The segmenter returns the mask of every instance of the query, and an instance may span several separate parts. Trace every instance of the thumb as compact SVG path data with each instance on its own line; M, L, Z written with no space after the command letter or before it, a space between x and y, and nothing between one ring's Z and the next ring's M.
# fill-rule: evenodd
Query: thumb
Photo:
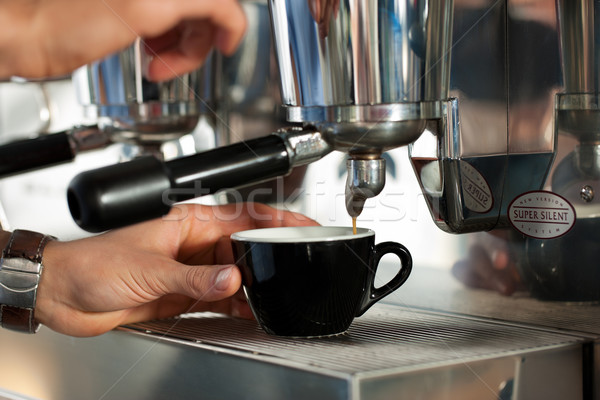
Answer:
M198 300L208 302L220 300L232 296L237 292L241 285L241 275L238 269L235 265L210 265L192 266L180 264L178 273L170 276L172 276L171 286L174 293L182 294Z

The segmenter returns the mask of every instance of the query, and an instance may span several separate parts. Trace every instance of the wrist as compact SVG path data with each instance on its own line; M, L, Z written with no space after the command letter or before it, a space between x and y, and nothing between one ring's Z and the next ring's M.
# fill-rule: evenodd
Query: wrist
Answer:
M34 314L36 303L38 285L43 268L42 257L45 245L53 238L36 232L21 230L15 230L10 236L2 252L0 260L0 325L4 328L30 333L35 333L40 326L35 320Z
M58 328L52 325L61 319L56 317L56 313L60 308L60 300L64 300L65 292L61 284L65 284L65 276L60 277L60 272L57 272L57 266L63 267L67 266L69 258L67 254L68 243L56 240L48 243L44 250L43 261L44 269L38 286L36 307L35 314L36 321L54 330ZM59 274L60 281L54 280L55 274Z

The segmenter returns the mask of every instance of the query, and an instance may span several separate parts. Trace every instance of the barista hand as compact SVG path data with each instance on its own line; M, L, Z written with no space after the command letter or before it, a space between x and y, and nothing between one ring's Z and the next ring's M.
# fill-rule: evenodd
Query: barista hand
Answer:
M247 317L251 316L248 306L240 297L232 297L240 289L241 277L239 270L235 266L229 236L234 232L253 228L316 224L312 220L298 214L279 210L260 204L249 203L214 207L195 205L176 206L166 217L117 230L93 237L69 242L51 241L44 250L44 269L39 286L35 316L39 322L55 331L74 336L89 336L101 334L121 324L172 316L191 311L212 311Z
M507 231L498 230L491 233L485 233L477 234L475 243L471 245L466 259L458 261L452 268L453 275L460 281L469 287L493 290L504 295L510 295L521 288L521 282L514 258L511 253L508 242L509 236Z
M0 78L7 78L14 75L30 78L48 77L68 74L78 67L123 49L139 37L144 38L149 54L154 56L148 68L148 78L155 80L164 80L192 70L200 65L213 45L224 54L232 54L245 32L246 20L243 11L236 0L136 0L1 0L0 5L0 23L3 28L0 33Z

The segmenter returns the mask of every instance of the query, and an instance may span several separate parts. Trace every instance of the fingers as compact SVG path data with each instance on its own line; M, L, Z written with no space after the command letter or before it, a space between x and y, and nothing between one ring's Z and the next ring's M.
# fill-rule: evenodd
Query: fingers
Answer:
M497 268L493 261L483 247L474 244L469 250L468 259L457 262L452 268L452 272L455 277L469 287L493 290L504 295L512 295L517 289L517 283L511 269L507 268Z
M185 21L190 24L197 26L201 25L210 26L213 33L211 44L215 46L218 50L226 55L231 55L235 50L243 38L247 25L246 17L242 8L236 0L220 0L218 5L212 0L191 1L187 0L174 0L167 2L160 0L150 1L138 1L133 9L129 9L128 13L133 14L138 26L136 30L138 35L144 37L156 37L163 34L177 23ZM141 12L146 18L139 17Z
M238 291L241 285L241 275L236 266L232 265L196 266L189 266L180 264L176 271L175 275L166 276L166 293L175 293L182 294L203 302L211 302L221 300L233 295Z
M138 37L152 41L163 41L160 37L164 35L171 41L178 33L180 23L192 28L175 42L166 41L170 46L154 49L162 61L152 60L149 65L148 78L168 79L197 68L213 46L226 55L231 55L242 40L247 24L244 11L236 0L169 0L86 0L73 2L68 0L37 1L34 8L22 2L14 2L35 11L25 15L21 10L15 10L23 17L15 20L27 27L25 37L11 44L6 53L12 64L9 72L0 71L1 75L16 75L34 77L70 73L76 68L126 48ZM19 50L23 41L29 41L35 52L24 52ZM31 61L32 54L37 58Z
M310 12L314 20L318 23L321 21L321 1L319 0L307 0Z
M278 209L259 203L236 203L219 206L206 206L195 204L179 204L173 207L172 211L162 220L180 221L184 235L190 238L207 237L211 235L218 235L213 240L217 240L222 236L228 236L232 233L248 229L287 226L319 225L315 221L302 214Z
M506 249L497 249L492 251L491 258L493 261L493 267L498 270L504 270L510 267L510 262L511 262L509 254Z
M315 221L301 214L278 210L269 206L257 203L237 203L218 206L207 206L196 204L177 204L163 220L177 222L178 233L170 236L174 238L178 236L177 245L177 259L187 264L217 264L234 263L229 237L233 233L250 229L286 226L318 225Z
M182 295L171 295L165 296L154 302L145 304L134 309L130 309L119 317L119 323L111 325L105 324L87 329L79 327L74 327L74 329L79 329L79 336L88 336L102 333L113 328L118 325L127 324L151 320L168 318L186 313L201 312L211 312L225 314L240 318L249 319L254 319L253 314L246 300L245 295L241 289L236 294L224 300L215 302L207 303L201 302Z
M246 298L244 291L241 289L226 300L208 303L194 302L191 307L186 310L186 312L203 312L208 311L217 313L226 314L236 317L247 319L253 319L254 317Z
M318 223L303 214L277 209L267 205L259 203L246 203L249 216L252 218L253 222L251 228L265 228L274 227L297 226L307 226L318 225Z
M234 259L230 237L226 236L222 236L217 242L215 246L215 255L216 261L220 264L237 264L237 260Z
M125 317L119 323L140 321L144 320L169 317L183 313L198 311L217 311L231 314L235 312L230 297L234 295L239 291L241 284L241 276L237 267L230 265L214 265L190 266L177 263L170 265L157 265L153 268L148 268L145 278L138 278L133 281L152 281L148 284L144 284L145 291L149 292L147 298L154 300L139 302L137 306L126 309ZM130 283L127 287L132 287L134 292L138 290L134 288L135 283ZM241 307L236 305L236 309Z
M148 65L146 76L149 80L157 82L169 80L187 73L193 70L205 62L207 55L210 50L210 45L206 42L193 41L182 43L182 46L175 49L164 52L157 52L155 56ZM193 48L193 51L188 50Z
M245 296L243 290L239 290L231 299L232 299L230 311L232 316L238 317L246 319L254 319L254 316Z
M224 52L233 50L240 41L245 31L247 23L245 13L237 0L220 0L218 4L211 0L172 0L168 1L160 0L104 0L103 3L125 24L139 36L144 37L157 37L180 22L185 21L195 21L201 23L206 23L214 26L216 30L225 32L225 36L219 44L219 50Z
M159 274L167 278L162 283L164 290L164 295L157 294L157 299L134 308L130 308L121 320L119 324L171 317L183 313L203 311L210 311L248 318L251 313L244 297L240 297L241 276L237 267L230 265L196 266L178 265L168 274Z
M170 79L174 76L178 76L194 69L199 65L204 63L215 41L215 28L207 24L194 23L189 21L179 25L178 28L156 38L149 39L145 41L147 52L152 58L148 66L146 73L148 79L155 81L160 81Z

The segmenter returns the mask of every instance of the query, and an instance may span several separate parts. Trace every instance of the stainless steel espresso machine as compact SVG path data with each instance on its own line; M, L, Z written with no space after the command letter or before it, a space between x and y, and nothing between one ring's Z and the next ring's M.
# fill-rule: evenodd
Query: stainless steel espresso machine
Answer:
M133 161L82 174L71 185L68 195L73 218L87 231L100 231L163 215L177 201L286 174L294 167L313 162L334 150L347 152L346 208L351 216L359 216L366 200L380 193L385 183L385 162L380 154L400 146L411 145L411 159L436 224L445 231L459 233L488 230L509 225L506 213L508 203L521 193L542 188L555 153L554 135L539 129L523 134L510 132L512 85L520 84L511 72L519 67L505 50L511 38L503 25L512 5L499 3L463 6L465 10L489 9L479 20L465 20L476 30L482 25L494 30L486 50L484 44L473 57L490 61L491 73L467 76L474 68L462 66L474 60L453 60L457 87L451 84L452 37L457 24L454 2L387 2L383 3L309 2L270 2L273 42L279 69L281 99L288 127L264 138L166 162L159 157L139 157ZM83 105L98 123L87 140L96 147L113 142L129 142L141 145L149 155L157 155L156 146L192 131L201 115L210 115L214 127L222 120L225 110L217 68L212 65L172 81L156 84L143 78L144 50L138 40L131 48L85 68L74 75ZM84 142L75 133L68 138L69 155ZM480 129L487 112L472 118L478 108L491 110L487 129ZM523 162L530 169L526 180L519 171ZM479 93L472 95L468 88L476 86ZM519 174L521 179L508 179Z
M347 210L351 216L359 216L367 198L377 195L385 185L385 163L381 156L384 151L414 142L423 132L428 122L444 120L448 99L451 34L453 2L407 4L392 2L384 6L366 4L355 7L344 2L328 4L324 7L337 15L334 19L316 22L315 12L308 2L270 2L274 43L281 80L281 93L287 121L295 125L269 136L186 158L163 163L149 157L83 174L75 179L69 191L69 202L74 217L84 229L99 231L164 214L175 201L289 173L292 168L316 161L334 149L349 153L346 193ZM172 198L164 195L170 191L177 194ZM316 33L315 26L322 26Z
M72 216L83 229L97 232L164 215L176 202L289 174L293 169L315 163L335 150L347 153L345 207L349 215L360 219L362 209L386 186L385 151L408 145L409 158L433 220L442 231L476 237L484 232L501 232L528 292L511 297L459 287L441 271L429 272L417 267L405 288L353 325L347 334L335 338L301 340L266 337L253 322L206 314L130 325L96 339L80 342L47 332L47 357L33 370L38 375L58 358L62 361L44 388L52 399L94 394L99 398L189 398L200 393L207 398L323 399L456 398L525 399L600 399L600 270L595 263L600 238L596 229L598 151L598 60L600 4L593 0L272 0L245 2L251 24L250 37L256 39L253 22L269 23L279 85L280 105L268 120L281 128L232 145L215 139L215 149L167 160L155 150L165 142L189 133L201 118L207 118L219 137L228 126L238 93L223 73L240 61L215 55L205 69L158 87L143 79L139 42L127 51L81 69L76 76L84 104L98 123L90 128L104 138L99 147L117 141L132 142L146 149L129 161L81 173L72 182L67 193ZM242 52L270 48L258 39L244 44ZM89 373L78 361L83 355L90 363ZM0 387L17 388L5 379L0 375ZM249 97L244 105L260 103L258 97ZM243 85L261 85L248 79ZM268 8L270 22L263 19Z
M410 144L412 161L436 223L445 231L459 233L488 230L509 225L507 206L518 194L542 188L552 163L555 150L554 135L541 130L512 134L509 124L513 78L508 69L517 69L503 49L510 44L508 34L493 36L489 47L495 51L491 75L460 77L466 81L480 79L478 94L486 97L472 106L476 98L460 87L451 88L452 29L455 23L453 2L358 4L333 1L317 3L270 2L274 44L281 80L281 98L288 123L295 124L268 137L165 163L147 157L78 176L69 189L69 199L73 216L84 229L99 231L164 214L175 201L288 173L292 167L316 161L334 149L348 153L346 196L347 211L352 216L359 216L366 200L377 195L385 185L385 162L380 155L389 149ZM509 8L498 2L476 23L501 26ZM492 110L488 130L470 122L472 113L483 105ZM458 76L469 73L455 57L454 68ZM529 171L526 177L520 173L523 163ZM138 98L131 104L142 104Z
M517 1L433 2L332 2L269 2L274 52L277 62L283 111L287 126L270 135L166 162L151 156L81 174L74 179L67 193L72 216L83 229L96 232L164 215L175 202L285 175L297 167L317 161L332 151L347 152L346 210L351 217L359 217L367 199L377 196L385 186L386 168L383 152L408 144L410 159L435 224L448 233L464 233L502 229L511 229L510 246L519 266L521 276L540 298L577 301L600 300L599 271L576 267L560 273L571 261L556 254L563 241L568 241L586 222L574 223L583 216L593 216L594 172L596 136L589 127L594 126L595 72L595 3L578 1L573 5L540 0L534 7ZM557 170L557 175L547 180L557 152L557 141L560 132L583 140L577 150ZM126 114L140 112L145 97L127 98ZM164 97L161 107L187 114L186 109ZM179 89L197 94L192 82L181 80ZM212 96L210 110L225 108L216 95ZM115 112L110 117L118 122L109 126L121 125L120 118ZM560 260L561 266L548 266L548 260ZM98 94L90 103L103 104ZM573 187L576 171L580 179Z

